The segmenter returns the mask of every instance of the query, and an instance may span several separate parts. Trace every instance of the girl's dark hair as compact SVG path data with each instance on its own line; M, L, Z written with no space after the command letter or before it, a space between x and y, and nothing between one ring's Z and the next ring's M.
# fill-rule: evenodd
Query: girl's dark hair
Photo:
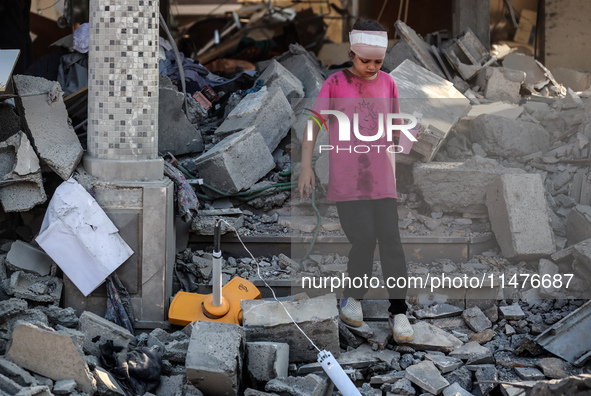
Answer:
M377 21L375 20L364 17L359 17L353 26L352 29L356 30L377 31L387 31L387 29Z

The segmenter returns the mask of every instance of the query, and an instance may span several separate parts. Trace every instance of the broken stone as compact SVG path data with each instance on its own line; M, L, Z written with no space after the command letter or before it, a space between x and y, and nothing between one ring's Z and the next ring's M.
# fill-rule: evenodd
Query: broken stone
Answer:
M102 396L126 396L125 392L118 380L110 373L98 365L93 371L94 377L96 381L98 394Z
M496 332L491 329L487 329L473 335L470 339L470 341L474 341L479 343L480 344L486 343L487 342L491 340L496 334Z
M591 238L591 206L583 205L577 205L569 212L566 227L566 234L569 244L573 245L584 240Z
M545 376L542 372L535 368L527 367L515 367L515 371L520 378L527 381L532 381L545 380Z
M327 294L323 296L297 301L290 301L279 303L274 301L258 300L245 300L241 301L243 316L243 324L248 342L259 341L285 342L289 343L289 354L290 362L315 362L317 358L317 350L312 348L308 340L295 325L294 320L319 348L330 351L335 357L339 356L339 344L337 319L338 315L336 298L334 294ZM293 320L285 313L286 308Z
M457 357L463 360L467 360L475 356L479 356L489 354L490 350L488 348L481 346L478 342L471 341L449 353L449 356Z
M484 310L483 311L483 312L492 323L493 323L497 322L498 318L498 308L496 305L492 305L492 306Z
M412 341L403 344L419 350L433 351L450 352L462 346L462 342L452 335L444 331L437 327L424 322L419 322L413 325L412 325L414 332L414 337Z
M485 104L473 106L467 116L468 117L476 117L482 114L489 114L503 117L507 118L511 120L515 120L524 112L524 107L519 106L514 104L499 102L495 102L490 104Z
M486 201L492 228L503 254L507 258L517 260L529 260L539 258L545 255L549 255L555 252L554 234L552 229L545 196L545 192L540 174L512 175L506 174L488 186Z
M266 382L274 378L284 378L288 376L289 352L289 345L285 343L267 342L246 342L246 358L247 374L255 381Z
M276 392L280 394L285 394L294 396L299 395L324 396L332 393L333 384L327 379L314 374L309 374L303 377L298 377L276 378L271 380L266 384L265 389L268 392Z
M421 62L417 59L411 46L407 40L398 40L393 46L388 49L384 58L383 63L383 67L385 71L390 72L396 68L406 60L409 60L416 64L420 66Z
M15 298L11 298L11 299L0 301L0 318L2 318L1 322L3 322L10 317L15 316L26 310L29 306L25 300Z
M492 323L491 322L478 307L473 307L465 310L462 314L462 316L466 323L473 331L478 332L488 329L492 327Z
M316 98L325 80L324 76L318 64L317 59L299 44L290 44L288 53L284 54L285 58L279 62L283 66L299 79L302 83L304 88L305 97L310 98Z
M503 66L508 69L523 71L526 75L525 84L534 85L547 82L547 78L542 70L535 61L535 57L515 52L507 55L503 60Z
M591 374L580 374L560 380L542 381L535 384L529 395L534 396L557 395L584 396L591 391L590 380L591 382Z
M155 345L158 345L163 355L163 359L176 363L185 363L188 348L190 340L190 336L181 331L177 331L173 333L170 333L160 328L157 328L152 331L148 337L148 346L151 347Z
M428 70L429 72L442 78L446 78L446 77L441 69L438 65L438 62L432 53L430 46L422 38L418 36L416 32L402 21L398 19L395 23L396 30L400 37L407 41L414 54L414 57L420 62L421 66ZM399 97L407 97L401 95ZM398 85L398 81L396 80Z
M525 318L525 314L521 308L518 304L511 304L513 305L506 306L502 306L499 308L504 318L508 320L520 320L524 318Z
M474 396L469 392L463 388L456 382L451 385L443 390L443 395L446 396Z
M501 116L489 114L483 114L478 116L469 122L469 137L472 143L478 143L489 155L503 158L510 157L520 158L541 151L546 151L550 146L550 135L541 125L530 122L518 120L512 120ZM518 134L513 132L517 130L521 131Z
M280 88L274 87L268 89L265 87L259 91L246 95L239 104L230 113L226 119L218 128L214 133L217 136L226 137L227 135L236 133L243 134L251 128L254 128L262 137L270 153L276 149L282 139L288 134L290 126L292 114L291 106Z
M505 168L493 160L477 156L462 163L458 162L447 162L417 163L413 168L413 177L425 200L434 211L485 214L487 210L485 203L486 187L501 175L508 173L525 173L522 169Z
M545 358L538 360L536 364L543 372L544 376L553 379L560 379L565 378L569 376L569 371L572 371L572 366L566 362L561 359L551 357L549 358Z
M414 313L418 319L431 319L451 317L460 315L463 311L462 309L453 305L447 304L435 304L433 306L419 310Z
M444 374L451 372L462 366L463 364L462 359L451 356L439 355L435 355L428 353L425 358L432 361L439 370Z
M178 91L171 81L169 77L160 75L158 105L158 151L162 153L170 152L174 155L178 155L201 152L205 149L201 133L189 120L183 110L184 102L184 97L183 93Z
M126 348L134 336L128 330L101 317L89 311L85 311L80 315L79 324L79 330L85 334L84 344L83 348L88 353L95 356L100 357L101 355L99 348L99 344L103 344L108 340L112 340L114 345Z
M427 360L415 365L411 366L406 369L406 378L423 389L424 389L436 395L440 393L443 389L449 385L449 383L446 379L442 377L440 373L432 362Z
M472 373L464 366L450 373L445 375L444 377L448 382L452 383L458 383L460 386L468 391L472 391L473 387L472 377Z
M478 386L480 390L482 395L488 395L496 387L498 379L498 372L494 366L487 366L476 371L475 375L476 379L479 382Z
M19 385L23 387L27 387L37 385L37 380L28 372L19 366L8 360L4 358L0 358L0 374L9 379L13 381Z
M91 394L96 390L95 381L81 353L70 336L60 332L45 330L28 322L17 325L12 334L12 342L7 356L17 364L26 369L57 381L64 379L75 379L78 389Z
M588 90L591 86L591 73L585 71L581 71L562 67L552 67L552 73L557 82L575 91L582 92Z
M214 187L227 193L235 193L247 189L264 176L275 167L273 158L261 135L256 127L250 127L240 133L229 136L217 144L210 150L196 159L195 163L199 168L199 174L206 182Z
M408 395L413 396L417 393L416 392L410 380L406 378L402 378L398 380L391 386L390 387L390 392L399 395Z
M449 62L460 74L464 80L468 80L481 70L482 66L487 62L490 56L489 53L471 29L467 28L464 32L452 40L448 41L449 45L443 45L442 51Z
M0 375L0 391L2 392L0 395L4 396L7 395L12 395L16 394L21 391L23 387L14 381L1 374ZM10 393L4 393L4 391L8 392Z
M368 335L367 339L368 343L372 346L376 345L378 349L383 350L386 346L388 342L392 337L392 331L389 324L386 322L371 322L367 323L371 330L371 335Z
M487 99L500 100L504 100L519 99L521 86L525 82L526 74L525 72L519 70L515 70L499 67L493 67L489 66L484 68L476 75L475 84L484 89L484 95Z
M206 394L219 395L237 395L240 388L241 374L243 363L243 356L245 348L245 337L244 330L241 326L234 324L203 321L193 322L191 337L185 364L187 380L196 386Z
M21 116L22 124L26 125L25 132L34 145L39 157L64 180L68 179L82 158L83 150L78 138L73 128L68 122L68 116L59 84L40 77L17 75L12 78L19 96L17 103ZM58 93L48 102L48 94L57 90Z
M22 270L24 271L33 273L40 276L45 276L49 275L54 264L53 260L44 252L42 250L35 247L22 241L18 240L11 244L11 248L6 258L6 263L9 269L16 271Z
M467 367L477 365L485 365L489 364L493 365L496 363L491 351L490 350L482 353L480 353L473 355L467 360L466 365Z
M279 87L283 92L290 104L293 103L293 99L298 99L304 97L304 87L301 81L282 65L273 58L258 79L262 79L269 88L274 87Z
M76 382L72 379L64 379L66 380L62 380L56 381L53 387L52 391L54 394L59 395L65 394L66 395L72 393L76 388Z
M4 281L4 289L6 293L12 296L38 302L48 302L57 305L59 303L63 286L63 282L58 277L42 277L20 271L12 273L10 278Z

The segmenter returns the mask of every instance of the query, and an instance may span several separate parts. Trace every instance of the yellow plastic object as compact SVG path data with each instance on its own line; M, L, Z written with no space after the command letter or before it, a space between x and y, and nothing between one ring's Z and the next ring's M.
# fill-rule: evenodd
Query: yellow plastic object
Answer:
M240 277L235 277L222 287L222 307L216 307L212 305L212 294L207 295L179 291L174 298L169 309L169 320L170 324L185 326L190 323L196 321L214 321L218 322L242 324L242 313L240 301L251 299L261 299L260 291L250 282ZM229 306L226 313L224 315L225 305Z

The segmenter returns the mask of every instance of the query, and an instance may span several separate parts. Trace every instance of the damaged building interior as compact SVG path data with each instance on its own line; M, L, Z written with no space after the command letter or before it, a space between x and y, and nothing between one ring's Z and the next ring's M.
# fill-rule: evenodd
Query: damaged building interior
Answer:
M275 396L389 395L500 396L591 395L591 199L591 2L584 0L319 0L315 1L261 0L0 0L0 396L50 395ZM336 203L328 199L333 117L315 142L313 164L316 187L310 197L300 195L297 182L306 169L302 160L308 128L320 123L313 110L324 83L332 76L355 67L350 32L359 16L378 21L387 31L387 46L380 70L396 83L400 112L416 118L416 141L394 156L399 230L408 270L407 315L414 337L403 341L394 339L378 248L373 259L373 284L362 301L362 325L349 325L341 319L341 299L351 246L343 230Z

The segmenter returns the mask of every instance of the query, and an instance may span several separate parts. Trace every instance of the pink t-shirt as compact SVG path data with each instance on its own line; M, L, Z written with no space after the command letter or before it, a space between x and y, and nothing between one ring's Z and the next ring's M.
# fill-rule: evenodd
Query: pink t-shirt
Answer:
M330 167L327 199L334 201L345 201L390 198L397 198L395 175L395 163L388 149L394 142L388 141L385 133L388 113L398 113L398 94L396 85L392 77L386 73L380 71L375 79L369 80L357 76L345 69L330 76L322 86L313 110L318 113L322 110L337 110L345 114L350 124L350 140L341 139L339 128L340 122L333 116L323 115L324 118L329 120L329 146L320 148L323 154L328 150ZM369 137L359 139L354 132L354 124L357 124L359 135ZM385 132L378 136L380 122ZM394 131L394 136L399 136L398 131ZM353 114L357 114L357 123Z

